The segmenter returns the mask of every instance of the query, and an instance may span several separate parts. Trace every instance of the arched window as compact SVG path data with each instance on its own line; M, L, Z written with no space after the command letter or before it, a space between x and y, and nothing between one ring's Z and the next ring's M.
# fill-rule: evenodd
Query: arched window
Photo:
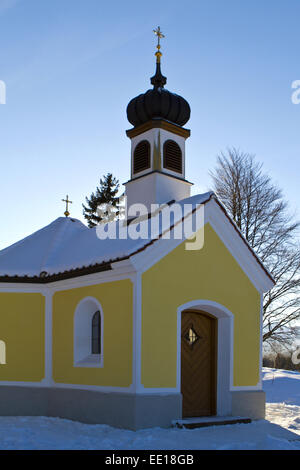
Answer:
M150 168L150 145L148 141L144 140L137 144L137 145L134 150L133 163L133 173L135 174Z
M86 297L79 302L75 311L74 318L74 367L102 367L103 363L103 311L98 300L92 297Z
M91 353L94 354L100 354L101 348L101 322L100 313L98 310L93 316L92 320L92 324L91 349Z
M181 149L177 143L175 141L171 140L167 140L164 144L163 151L163 162L164 168L178 173L182 173L182 153Z
M0 340L0 366L2 363L2 365L6 364L6 345L4 341Z

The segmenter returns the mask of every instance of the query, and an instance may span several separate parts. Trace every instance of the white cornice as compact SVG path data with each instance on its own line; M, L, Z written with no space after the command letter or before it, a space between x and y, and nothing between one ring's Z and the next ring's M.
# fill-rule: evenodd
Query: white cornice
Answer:
M0 283L0 292L39 293L45 295L50 291L54 292L64 290L93 285L125 279L132 279L135 273L133 265L127 260L115 263L112 270L100 272L74 278L57 281L47 284L14 283Z

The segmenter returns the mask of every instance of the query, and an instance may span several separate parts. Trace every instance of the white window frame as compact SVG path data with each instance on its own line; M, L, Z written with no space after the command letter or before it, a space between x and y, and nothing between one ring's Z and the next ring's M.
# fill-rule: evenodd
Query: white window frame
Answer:
M103 367L103 335L104 319L103 310L98 300L93 297L86 297L80 301L76 308L74 316L74 331L73 342L74 346L73 353L73 363L74 367L83 367L87 368L99 367ZM100 354L91 354L92 334L92 320L96 311L100 312L101 337Z
M0 340L0 365L6 365L6 343L2 340Z

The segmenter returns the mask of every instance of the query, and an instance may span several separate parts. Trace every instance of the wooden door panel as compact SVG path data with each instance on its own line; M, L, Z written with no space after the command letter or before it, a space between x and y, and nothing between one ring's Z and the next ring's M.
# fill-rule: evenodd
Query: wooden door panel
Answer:
M215 398L216 380L216 343L215 332L216 320L213 318L202 313L190 311L182 312L181 345L181 390L183 397L183 416L187 417L206 416L215 414L215 410L216 396Z

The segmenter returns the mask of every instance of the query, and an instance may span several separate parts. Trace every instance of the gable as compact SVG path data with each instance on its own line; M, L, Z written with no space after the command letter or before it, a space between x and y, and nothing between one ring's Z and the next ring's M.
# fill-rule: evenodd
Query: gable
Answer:
M256 287L251 281L238 262L225 245L210 223L208 221L204 227L204 246L199 250L186 250L185 241L180 243L176 248L167 254L145 272L150 270L164 273L162 282L166 283L169 278L171 283L174 283L174 277L180 279L181 284L185 278L201 279L201 284L209 288L214 295L219 291L232 291L231 285L233 285L247 291L251 295L257 295L258 291Z
M197 251L187 251L183 242L142 274L142 382L145 387L172 387L176 386L177 328L177 310L180 306L199 299L215 302L223 306L231 312L234 317L234 331L233 386L256 386L259 381L260 347L260 294L243 270L224 244L210 224L206 223L204 227L204 245L202 249Z
M202 230L204 225L209 224L245 274L260 293L266 292L273 287L274 281L268 272L234 223L230 218L221 204L214 198L201 205L194 211L203 211L203 219L197 234L199 241L203 237ZM189 243L188 240L177 240L173 238L174 226L170 230L171 235L170 240L165 240L161 239L149 246L132 257L132 262L136 269L144 272L181 244ZM196 249L191 248L191 253L195 253L205 248L206 238L204 234L203 242L204 246ZM194 212L191 217L194 217Z

